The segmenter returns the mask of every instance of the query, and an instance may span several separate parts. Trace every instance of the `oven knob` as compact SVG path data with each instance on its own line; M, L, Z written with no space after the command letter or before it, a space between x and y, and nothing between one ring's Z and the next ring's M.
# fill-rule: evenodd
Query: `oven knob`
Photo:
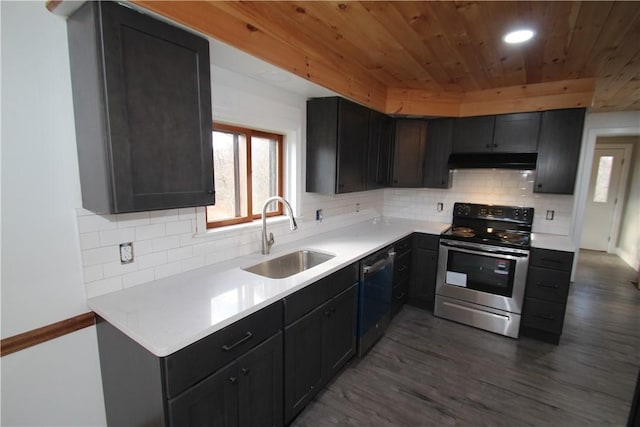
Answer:
M470 215L471 207L468 205L460 205L458 208L458 215L461 216L468 216Z

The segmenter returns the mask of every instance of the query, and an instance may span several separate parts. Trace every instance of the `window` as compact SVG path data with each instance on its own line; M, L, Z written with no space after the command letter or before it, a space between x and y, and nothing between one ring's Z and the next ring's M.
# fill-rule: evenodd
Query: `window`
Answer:
M273 196L282 196L283 144L283 136L229 125L214 124L212 134L215 177L216 205L206 207L207 228L211 228L252 221L261 217L261 212L264 201ZM282 204L274 202L267 209L267 216L282 215Z
M598 203L607 203L613 160L613 156L600 156L594 194L593 202Z

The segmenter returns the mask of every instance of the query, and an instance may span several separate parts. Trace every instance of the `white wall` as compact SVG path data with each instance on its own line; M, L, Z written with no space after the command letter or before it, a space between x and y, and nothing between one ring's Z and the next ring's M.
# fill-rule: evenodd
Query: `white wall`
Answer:
M636 142L633 153L626 199L618 241L618 253L622 259L637 271L640 269L640 142Z
M61 320L88 311L83 282L75 208L79 202L79 182L76 156L65 20L46 11L43 2L15 2L1 1L0 6L1 21L2 97L2 170L1 174L2 244L2 293L1 334L3 338ZM2 369L1 424L5 426L20 425L105 425L95 331L92 327L1 358Z

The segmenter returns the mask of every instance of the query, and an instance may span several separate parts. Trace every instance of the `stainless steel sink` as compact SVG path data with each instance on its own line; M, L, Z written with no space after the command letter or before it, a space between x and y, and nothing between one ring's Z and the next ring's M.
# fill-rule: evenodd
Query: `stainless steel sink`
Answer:
M243 268L243 270L256 274L270 278L279 279L288 277L323 263L336 256L334 255L307 250L299 250L249 267Z

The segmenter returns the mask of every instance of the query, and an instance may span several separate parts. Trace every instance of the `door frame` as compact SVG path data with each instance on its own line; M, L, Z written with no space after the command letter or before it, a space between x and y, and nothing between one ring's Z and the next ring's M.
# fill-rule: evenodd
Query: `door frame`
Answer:
M574 194L573 219L569 237L572 245L575 250L574 262L572 268L571 281L575 280L576 268L579 256L579 242L581 242L583 225L584 225L584 211L588 194L589 180L591 172L596 142L596 139L601 136L635 136L640 135L640 123L637 125L631 121L636 120L635 113L627 113L632 119L623 118L617 119L625 123L622 125L613 124L615 125L607 128L604 119L586 116L584 128L577 180ZM611 117L613 115L606 113L602 113L603 118ZM595 122L591 128L592 120Z
M596 138L596 144L594 147L593 157L595 158L595 150L600 149L623 149L623 160L620 179L617 192L614 197L618 200L615 204L611 227L609 231L610 238L607 245L607 253L616 253L617 244L619 236L621 222L625 204L626 198L628 177L633 150L633 144L628 143L624 144L608 144L598 143ZM588 195L591 178L592 173L589 173L586 190ZM581 239L584 232L584 220L581 232ZM585 209L586 207L586 198L585 200ZM592 169L593 167L593 159L592 161Z

